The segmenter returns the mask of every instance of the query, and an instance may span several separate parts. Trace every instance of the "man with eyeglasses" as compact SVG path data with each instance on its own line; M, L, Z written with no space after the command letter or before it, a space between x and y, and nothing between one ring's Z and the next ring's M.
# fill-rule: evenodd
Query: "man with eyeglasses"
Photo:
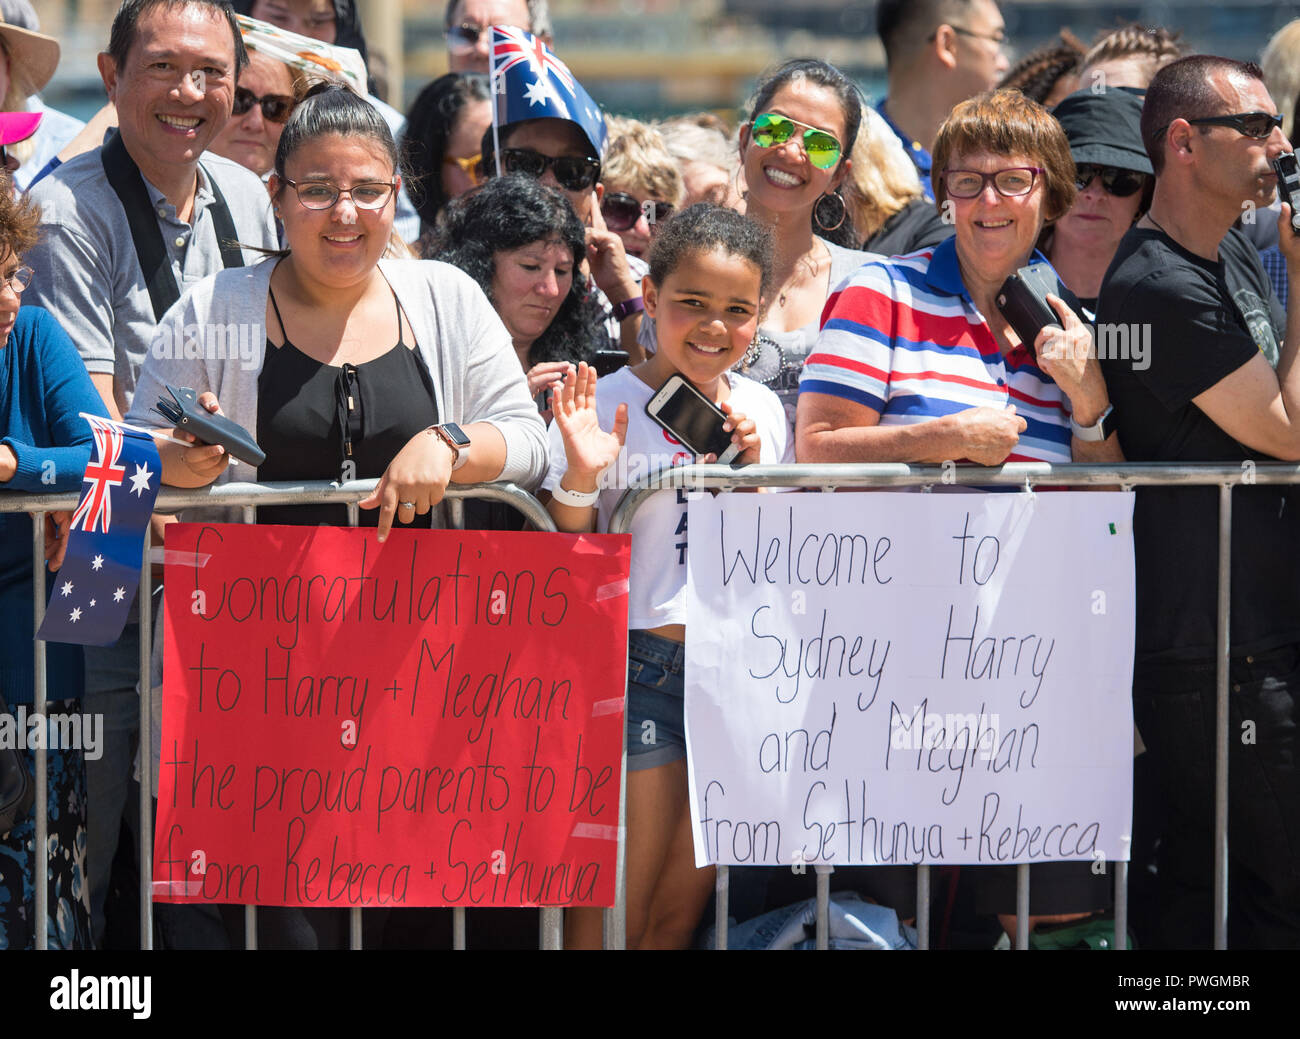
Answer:
M1115 335L1102 361L1122 448L1131 461L1225 463L1248 474L1232 495L1228 755L1230 841L1228 939L1229 947L1300 947L1300 778L1296 764L1300 693L1300 489L1294 484L1252 486L1256 461L1300 460L1300 306L1282 313L1255 251L1231 225L1244 210L1267 207L1277 188L1271 160L1291 150L1257 66L1200 54L1174 62L1157 73L1148 88L1140 126L1156 177L1151 209L1121 242L1098 297L1098 327L1122 329L1127 343L1146 342L1143 351L1119 349ZM1137 588L1134 714L1149 757L1151 781L1162 797L1156 932L1144 945L1206 948L1211 944L1217 662L1219 497L1215 488L1138 488L1134 518ZM1300 273L1300 238L1279 222L1293 293ZM1153 795L1139 783L1138 801Z
M248 60L229 6L216 0L125 0L115 18L107 51L99 55L99 67L109 99L116 107L120 131L103 146L68 161L39 182L30 192L42 209L42 239L25 257L37 273L26 300L50 311L70 335L111 415L118 419L129 410L140 369L162 313L187 287L224 267L256 262L261 254L229 244L275 249L278 245L267 192L256 175L233 162L204 152L231 117L237 75ZM134 614L115 646L87 649L86 711L105 716L105 752L96 762L88 762L89 814L87 862L96 939L104 933L104 897L131 775L137 714L138 630Z
M446 9L444 35L447 43L449 72L488 74L491 39L487 29L492 25L507 25L523 29L551 44L551 30L547 0L451 0Z
M888 94L876 106L917 168L926 200L933 201L930 148L940 127L955 104L995 87L1009 67L1003 18L993 0L882 0L877 6L877 31L886 52Z

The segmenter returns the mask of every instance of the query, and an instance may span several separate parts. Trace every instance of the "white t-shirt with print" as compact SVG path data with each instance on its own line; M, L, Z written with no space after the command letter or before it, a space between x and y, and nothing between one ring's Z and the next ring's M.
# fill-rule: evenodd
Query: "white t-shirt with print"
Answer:
M687 491L674 489L657 492L639 508L633 520L628 625L633 631L686 622ZM656 392L626 367L598 380L596 406L601 429L612 430L618 404L628 404L629 422L624 448L615 464L601 477L596 530L607 533L611 516L629 483L666 468L695 461L692 455L647 415L644 409ZM760 461L764 463L793 462L793 436L779 398L767 387L734 373L727 373L734 410L754 420L761 440ZM550 469L543 483L543 490L554 491L567 469L567 458L558 424L552 423L550 430Z

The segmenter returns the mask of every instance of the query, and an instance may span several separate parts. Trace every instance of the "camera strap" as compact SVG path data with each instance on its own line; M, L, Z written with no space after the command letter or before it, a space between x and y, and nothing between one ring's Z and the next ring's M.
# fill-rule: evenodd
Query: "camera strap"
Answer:
M118 197L126 214L137 257L148 291L156 320L160 321L170 306L179 299L180 293L167 252L162 233L142 175L122 142L120 134L115 134L101 147L101 160L107 179ZM224 267L228 268L245 266L237 241L237 234L225 199L211 174L203 170L214 197L210 211Z

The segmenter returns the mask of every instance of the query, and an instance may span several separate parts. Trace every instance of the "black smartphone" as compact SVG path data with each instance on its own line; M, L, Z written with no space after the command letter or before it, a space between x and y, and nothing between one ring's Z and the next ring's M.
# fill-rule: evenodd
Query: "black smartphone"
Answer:
M230 455L253 466L260 466L265 460L265 455L248 431L224 416L210 413L198 403L198 394L193 388L168 386L165 386L172 399L160 398L154 410L178 428L190 432L203 444L223 446Z
M675 374L668 379L647 404L645 410L649 417L697 456L715 454L719 463L730 464L741 450L731 440L731 434L722 429L727 416L681 375Z
M596 370L598 377L605 377L626 366L630 360L628 353L622 350L607 350L595 350L592 359L592 365Z
M1034 344L1040 331L1047 326L1061 327L1060 317L1045 297L1049 294L1056 295L1079 315L1081 308L1078 299L1067 289L1049 264L1041 263L1022 267L1004 281L995 299L996 304L1030 354L1035 355Z
M1291 206L1291 225L1294 233L1300 234L1300 204L1300 163L1294 153L1285 153L1277 157L1272 163L1277 175L1279 199Z

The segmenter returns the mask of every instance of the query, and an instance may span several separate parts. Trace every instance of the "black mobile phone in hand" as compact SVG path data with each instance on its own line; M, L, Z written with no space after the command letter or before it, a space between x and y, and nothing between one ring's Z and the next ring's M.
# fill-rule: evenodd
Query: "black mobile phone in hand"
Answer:
M650 418L697 456L715 454L719 463L732 464L741 449L731 441L731 434L722 428L728 417L681 375L675 374L669 378L646 405L645 411Z
M198 401L198 393L192 388L166 385L172 399L160 398L154 410L168 420L174 427L190 432L203 444L223 446L230 455L255 467L260 466L265 460L265 454L246 429L226 417L208 412Z
M1078 299L1067 289L1049 264L1041 263L1020 268L1002 284L995 299L995 303L1031 355L1035 355L1034 344L1040 331L1047 326L1062 327L1060 317L1047 300L1048 293L1057 296L1078 315L1082 309Z
M1300 192L1300 163L1294 153L1285 153L1274 159L1272 164L1276 172L1280 199L1292 207L1290 220L1293 233L1300 234Z

